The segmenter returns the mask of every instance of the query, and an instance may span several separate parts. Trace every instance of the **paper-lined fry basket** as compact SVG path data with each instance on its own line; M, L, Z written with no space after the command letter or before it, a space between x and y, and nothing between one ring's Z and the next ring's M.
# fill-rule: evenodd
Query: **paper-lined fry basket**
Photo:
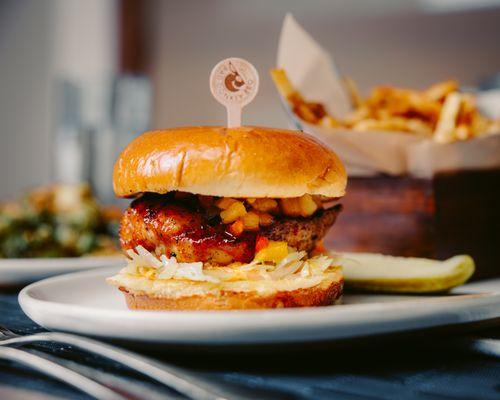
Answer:
M438 172L451 171L492 169L500 167L500 134L489 134L462 141L447 143L438 143L427 135L394 131L364 131L311 124L300 118L289 109L290 123L317 137L333 148L343 159L351 176L372 176L378 174L387 174L396 176L407 175L424 178L429 178ZM284 70L293 85L305 99L323 104L330 114L342 119L351 109L349 96L335 66L333 59L295 20L290 14L286 16L282 30L277 57L277 67ZM283 98L283 103L288 107L287 101Z

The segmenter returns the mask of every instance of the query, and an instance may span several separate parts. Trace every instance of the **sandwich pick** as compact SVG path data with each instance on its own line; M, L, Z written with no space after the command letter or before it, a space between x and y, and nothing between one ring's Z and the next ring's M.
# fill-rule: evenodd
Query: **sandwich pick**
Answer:
M210 76L210 88L213 95L217 101L226 107L227 113L227 122L228 128L238 127L242 125L241 120L242 109L254 99L257 93L259 86L259 77L257 71L253 65L244 59L232 57L220 61L213 69Z

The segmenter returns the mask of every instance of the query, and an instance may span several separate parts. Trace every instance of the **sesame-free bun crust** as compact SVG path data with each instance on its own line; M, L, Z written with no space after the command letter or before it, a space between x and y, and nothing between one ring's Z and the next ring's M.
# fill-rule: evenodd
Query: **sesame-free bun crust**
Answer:
M129 309L136 310L229 310L262 309L323 306L332 305L340 301L343 288L343 278L339 273L335 278L325 279L315 286L288 291L278 291L262 295L257 292L235 292L223 291L216 294L210 293L179 297L155 296L142 292L133 292L123 287L119 289L125 293L126 303Z
M115 194L120 197L132 197L144 192L166 193L172 191L181 191L197 194L228 197L273 197L277 198L296 197L306 194L321 195L329 197L340 197L344 195L347 180L344 166L335 153L309 134L289 130L254 127L227 128L223 127L187 127L147 132L132 141L120 155L115 165L113 179Z

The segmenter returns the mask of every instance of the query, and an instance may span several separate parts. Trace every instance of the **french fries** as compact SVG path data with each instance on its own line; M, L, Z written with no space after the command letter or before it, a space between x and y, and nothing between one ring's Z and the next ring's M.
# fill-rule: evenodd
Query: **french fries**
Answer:
M344 84L349 93L351 100L351 104L353 108L358 108L362 106L363 102L363 100L358 88L356 84L353 79L349 77L345 77L344 80Z
M282 69L271 69L271 75L280 93L289 103L294 113L299 116L305 121L314 124L316 124L328 115L324 107L321 103L313 102L308 102L303 98L299 92L295 90L288 78L285 71ZM335 121L331 116L330 118Z
M458 92L454 92L446 96L434 134L434 137L437 142L445 143L453 141L453 139L455 132L457 118L460 111L462 100L461 96Z
M449 80L437 83L422 91L384 86L375 87L367 98L362 97L354 81L348 77L343 80L351 100L353 110L341 121L328 114L326 108L320 103L307 101L293 86L283 69L272 69L271 75L279 92L288 102L293 112L300 118L309 123L332 128L339 127L360 131L396 131L422 135L430 137L441 144L461 140L467 140L482 135L500 132L500 121L493 121L480 114L476 106L474 95L459 92L459 84L454 80Z

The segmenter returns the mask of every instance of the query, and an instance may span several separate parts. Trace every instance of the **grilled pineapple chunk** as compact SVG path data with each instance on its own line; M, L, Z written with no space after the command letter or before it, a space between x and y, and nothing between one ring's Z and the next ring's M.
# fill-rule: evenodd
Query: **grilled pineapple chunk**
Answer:
M269 241L269 245L257 252L254 259L255 261L266 262L272 262L277 264L288 255L288 247L286 242L282 241Z

